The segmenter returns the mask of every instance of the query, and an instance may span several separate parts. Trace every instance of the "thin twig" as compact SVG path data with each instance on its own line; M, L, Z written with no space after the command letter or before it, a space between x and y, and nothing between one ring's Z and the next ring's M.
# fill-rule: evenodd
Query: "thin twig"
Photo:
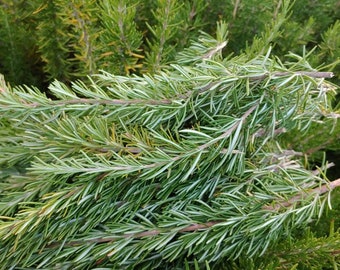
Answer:
M88 74L93 75L95 71L95 66L92 53L93 53L93 50L90 38L90 35L88 31L87 27L89 24L89 22L87 22L82 18L80 13L78 9L72 2L71 4L73 11L73 13L72 13L78 24L82 33L80 42L84 42L85 46L85 52L83 57L89 68Z
M228 129L221 135L215 139L214 138L214 143L216 140L220 140L226 138L238 127L239 123L239 121L237 121L233 126ZM250 114L258 107L258 103L254 105L249 109L247 110L241 118L240 121L243 123ZM211 142L209 142L197 147L201 150L202 150L210 146L211 144Z
M267 131L264 129L262 128L258 130L254 135L254 137L261 137L265 136L265 135ZM283 133L286 133L287 132L286 128L277 128L279 129L275 129L273 133L275 135L279 135Z
M335 166L335 163L331 162L329 163L328 163L324 166L318 169L312 171L313 176L314 175L318 175L323 171L330 168Z
M131 154L138 154L144 151L140 148L136 147L125 147L121 146L123 147L100 147L94 148L94 150L99 152L102 153L114 152L117 153L123 152Z
M145 237L155 236L160 234L164 231L155 229L153 230L146 231L139 233L125 234L117 236L107 237L102 237L85 240L73 241L69 242L64 245L64 247L69 247L74 246L83 245L86 243L107 243L116 241L123 238L132 238L139 239ZM193 224L178 231L179 233L197 231L197 230L206 229L211 227L221 222L222 221L213 221L209 222L200 224ZM48 248L52 248L60 246L61 242L54 242L46 246Z
M236 0L233 11L233 19L235 19L237 14L237 12L240 2L240 0Z
M315 188L305 194L299 194L293 197L286 201L276 202L272 205L268 206L264 206L263 209L272 211L276 211L281 209L284 208L289 207L300 201L305 197L308 195L315 194L320 195L332 190L340 186L340 178L338 179L333 181L329 183L325 184L320 187Z
M282 4L282 0L280 0L278 3L276 8L274 12L274 17L273 15L274 19L276 19L279 12L280 8Z
M227 42L225 41L223 42L220 44L219 44L214 48L207 53L201 58L205 59L212 59L210 58L218 52L222 50L227 44Z
M63 106L73 104L91 104L96 105L94 104L101 105L124 105L122 106L139 104L154 105L170 104L174 101L168 99L154 100L133 99L129 100L113 99L105 100L107 99L93 99L79 98L75 98L77 99L72 99L59 101L55 101L51 102L52 105L57 106ZM43 105L36 102L32 103L28 103L24 104L34 108Z
M306 76L314 78L331 78L335 75L331 72L320 72L314 71L316 72L301 71L298 71L294 72L280 72L268 73L261 75L249 77L252 80L261 80L265 79L270 76L275 77L280 77L296 75L299 76Z

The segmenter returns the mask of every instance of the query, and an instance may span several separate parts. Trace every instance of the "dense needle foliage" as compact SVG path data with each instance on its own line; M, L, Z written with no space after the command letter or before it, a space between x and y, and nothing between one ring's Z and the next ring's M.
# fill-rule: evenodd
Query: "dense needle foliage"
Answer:
M171 0L145 1L141 5L136 1L68 1L56 0L37 5L36 1L7 1L2 12L17 8L34 11L21 19L28 28L35 26L37 50L42 60L41 70L49 79L57 78L43 91L33 86L11 86L1 77L0 87L0 269L282 269L338 269L340 250L339 220L337 216L340 179L329 179L327 171L333 167L322 154L323 149L339 150L339 109L336 104L337 85L330 81L334 74L338 42L335 33L340 26L337 22L327 30L319 49L311 53L306 47L288 54L282 42L273 47L282 37L280 29L293 26L286 21L292 8L290 1L263 1L264 20L270 6L274 6L274 19L266 24L255 39L241 50L234 50L235 42L230 38L237 33L237 25L218 22L215 36L197 31L199 27L212 30L212 25L207 23L205 10L221 7L219 1L193 1L189 4ZM233 1L232 14L234 19L251 8L241 1ZM314 66L321 64L315 56L327 61L323 71ZM11 49L10 63L15 65L17 50ZM58 39L49 38L48 33L56 32L60 34ZM7 11L3 21L17 16ZM153 10L152 20L145 17L149 9ZM36 43L33 35L26 45ZM324 219L329 211L334 220ZM12 72L8 70L8 77L13 81ZM12 25L0 29L10 31ZM320 230L320 223L327 227ZM294 34L288 39L294 42Z

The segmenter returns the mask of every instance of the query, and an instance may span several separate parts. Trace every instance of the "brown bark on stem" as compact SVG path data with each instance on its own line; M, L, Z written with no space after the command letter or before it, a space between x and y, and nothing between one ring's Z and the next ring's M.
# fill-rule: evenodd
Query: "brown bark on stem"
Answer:
M272 205L264 206L263 209L271 211L277 211L283 208L289 207L300 201L305 197L311 194L313 194L320 195L332 190L340 186L340 178L338 179L333 181L320 187L316 188L313 189L306 194L299 194L293 197L286 201L280 201L276 202Z

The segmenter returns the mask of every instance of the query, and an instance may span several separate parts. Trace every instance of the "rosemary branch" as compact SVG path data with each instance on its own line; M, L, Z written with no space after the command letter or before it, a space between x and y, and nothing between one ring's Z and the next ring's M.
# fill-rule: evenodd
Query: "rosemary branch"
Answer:
M306 76L314 78L331 78L335 75L331 72L323 72L311 71L313 72L305 71L297 71L295 72L280 72L268 73L263 75L255 76L250 77L251 80L261 80L265 79L270 76L277 77L281 77L294 75L299 76Z
M182 100L190 97L194 91L191 90L186 93L176 96L172 99L124 99L96 99L80 98L58 101L51 100L47 103L54 106L63 106L75 104L111 105L122 106L135 105L139 104L148 105L162 105L171 104L178 100L178 99ZM250 76L240 77L239 79L249 78L251 80L263 80L270 76L275 77L280 77L292 75L301 75L308 76L314 78L331 78L335 75L331 72L317 72L299 71L294 72L279 72L269 73L261 75L255 76ZM198 93L201 94L209 90L220 82L211 82L206 86L198 89ZM43 106L43 104L36 102L31 103L23 101L23 105L30 107L35 108ZM6 90L0 89L0 93Z
M113 242L118 240L122 238L134 238L139 239L145 237L149 237L158 235L166 231L163 229L153 229L155 230L144 231L144 232L119 235L109 237L103 237L95 238L87 240L73 241L67 243L63 246L75 246L82 245L85 243L104 243ZM307 195L304 194L299 194L284 202L277 202L273 205L269 206L264 206L263 209L270 211L276 211L282 208L291 206L295 203L299 201ZM198 224L192 224L177 231L181 233L189 232L211 228L215 225L225 222L226 221L209 221L209 222ZM306 194L315 194L320 195L332 190L340 186L340 178L329 183L313 189ZM61 242L54 242L46 246L49 248L53 248L61 245ZM173 231L173 228L169 229Z
M277 211L283 208L289 207L300 201L307 196L313 194L317 195L321 195L336 188L340 186L340 178L339 178L327 184L325 184L320 187L315 188L306 193L302 194L299 194L291 198L287 201L278 201L276 202L272 205L268 206L264 206L263 209L273 211Z

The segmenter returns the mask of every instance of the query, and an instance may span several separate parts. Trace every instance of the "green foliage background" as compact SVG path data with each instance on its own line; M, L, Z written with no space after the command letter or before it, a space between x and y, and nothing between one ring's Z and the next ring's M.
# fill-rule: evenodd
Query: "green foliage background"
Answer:
M177 62L179 53L190 46L190 42L197 39L202 31L215 36L217 21L224 20L228 25L228 43L223 52L224 56L236 55L245 51L249 56L268 49L260 39L265 40L265 44L273 47L272 51L282 62L289 61L287 55L289 51L306 56L313 67L319 70L332 71L336 74L332 81L338 85L340 81L340 1L336 0L312 1L314 0L296 1L284 17L280 15L284 1L260 0L239 1L203 0L182 1L168 0L110 0L95 1L91 0L6 0L0 2L0 71L11 85L33 85L48 92L47 87L55 78L69 86L75 80L89 80L86 76L96 74L101 70L118 75L129 75L156 74L169 65ZM337 165L329 170L329 179L339 178L340 124L329 121L322 125L314 124L307 132L292 131L281 138L281 144L307 154L311 169L321 165L324 160L333 161ZM337 269L330 262L306 257L303 263L289 251L300 249L308 238L311 245L319 246L325 236L326 242L339 237L335 232L340 227L340 190L333 192L333 210L326 212L319 222L315 224L305 233L297 234L297 241L288 246L282 246L282 257L287 256L280 269L294 269L294 265L289 260L297 262L297 269ZM260 261L241 259L237 262L220 262L215 269L258 269L271 266ZM340 111L339 94L332 102L335 111ZM262 260L269 260L272 254L268 253ZM196 266L188 262L187 269L191 269Z
M279 23L280 31L268 36L268 40L274 47L275 54L283 60L288 52L302 53L304 46L308 52L315 48L310 60L314 67L322 65L328 70L334 70L339 80L339 48L340 38L338 34L340 30L339 0L314 1L310 0L296 1L291 9L289 16L281 21L278 15L283 4L282 0L271 1L267 0L261 1L257 0L245 1L196 0L183 2L171 0L146 1L128 0L111 1L75 0L71 1L57 0L44 1L32 0L7 0L0 3L0 34L1 38L0 49L1 64L0 71L10 83L34 85L40 87L55 79L67 82L96 73L101 69L111 73L124 75L134 73L153 73L166 65L175 61L176 53L189 46L191 40L198 36L200 31L212 34L216 31L216 21L223 20L228 23L228 45L224 53L227 55L245 50L252 42L254 37L263 35L271 22Z

